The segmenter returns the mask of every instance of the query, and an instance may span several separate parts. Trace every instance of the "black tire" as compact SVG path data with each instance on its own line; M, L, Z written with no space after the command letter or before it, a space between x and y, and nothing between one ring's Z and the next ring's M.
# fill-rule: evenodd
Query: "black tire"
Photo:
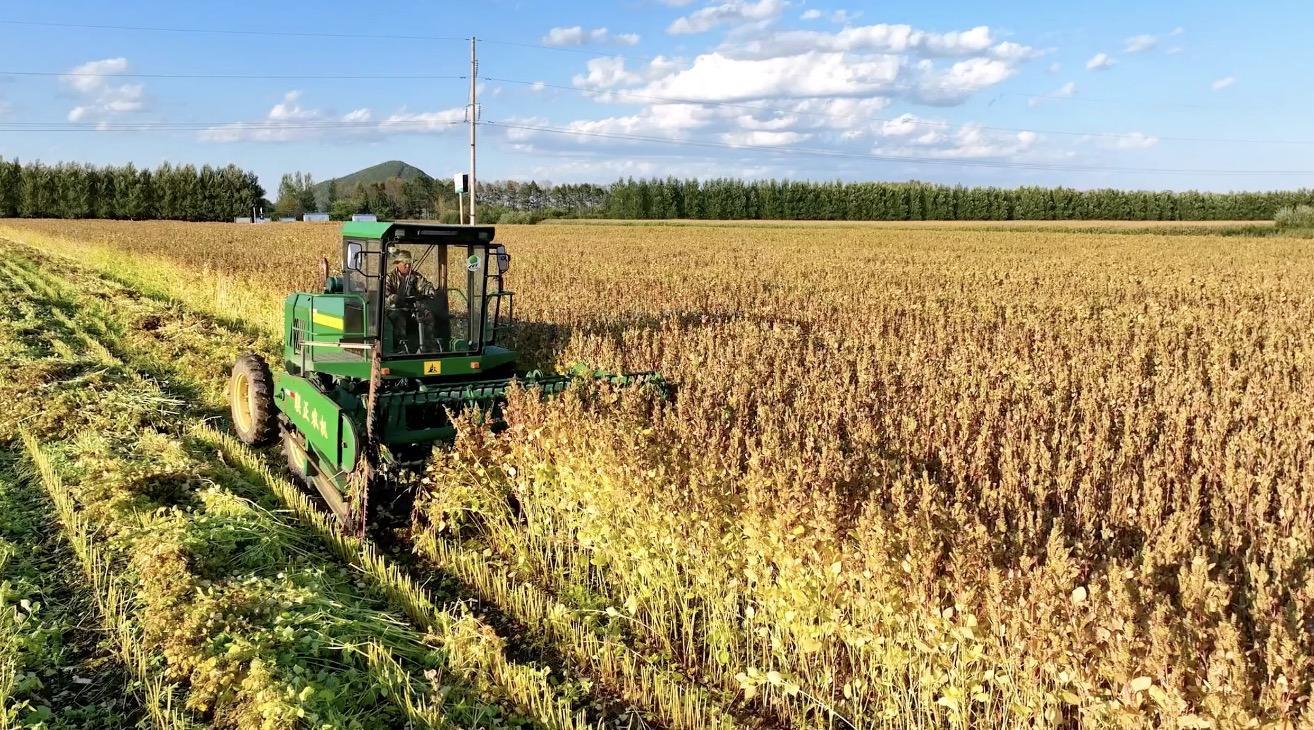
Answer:
M272 373L262 357L254 353L247 353L240 356L234 364L228 387L231 414L235 433L243 443L253 446L265 446L273 443L278 434L277 411L273 400L274 386Z

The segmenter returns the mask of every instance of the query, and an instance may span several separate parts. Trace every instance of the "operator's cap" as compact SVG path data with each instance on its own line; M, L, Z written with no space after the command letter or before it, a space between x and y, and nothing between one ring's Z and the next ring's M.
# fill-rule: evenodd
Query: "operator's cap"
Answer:
M412 263L412 254L407 250L399 250L394 256L394 263Z

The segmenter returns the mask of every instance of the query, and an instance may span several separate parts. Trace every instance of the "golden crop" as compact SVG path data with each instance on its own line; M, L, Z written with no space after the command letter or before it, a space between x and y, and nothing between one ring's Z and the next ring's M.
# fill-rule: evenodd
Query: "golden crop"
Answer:
M510 435L489 440L470 432L432 463L434 484L416 528L422 538L484 549L490 562L560 597L580 587L613 611L626 642L712 691L712 700L790 726L986 727L1068 723L1195 727L1313 722L1314 621L1314 253L1299 239L1188 234L781 225L773 227L551 225L500 230L512 253L518 320L513 342L534 363L659 370L679 388L673 402L655 405L636 393L582 393L544 403L517 397L509 410ZM314 284L315 260L338 251L336 227L54 222L4 223L2 234L72 254L123 279L274 333L282 295Z

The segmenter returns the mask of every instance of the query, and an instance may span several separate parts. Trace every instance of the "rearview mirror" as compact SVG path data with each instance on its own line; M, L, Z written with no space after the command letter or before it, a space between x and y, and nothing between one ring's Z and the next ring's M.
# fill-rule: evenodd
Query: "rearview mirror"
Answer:
M347 245L344 265L344 269L360 272L360 266L363 252L361 244L352 242Z

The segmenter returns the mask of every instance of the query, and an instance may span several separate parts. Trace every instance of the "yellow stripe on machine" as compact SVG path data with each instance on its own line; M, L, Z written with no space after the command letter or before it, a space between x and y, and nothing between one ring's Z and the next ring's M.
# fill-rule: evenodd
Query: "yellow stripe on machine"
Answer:
M344 330L344 325L343 318L341 317L317 311L312 311L312 322L323 327L340 330Z

